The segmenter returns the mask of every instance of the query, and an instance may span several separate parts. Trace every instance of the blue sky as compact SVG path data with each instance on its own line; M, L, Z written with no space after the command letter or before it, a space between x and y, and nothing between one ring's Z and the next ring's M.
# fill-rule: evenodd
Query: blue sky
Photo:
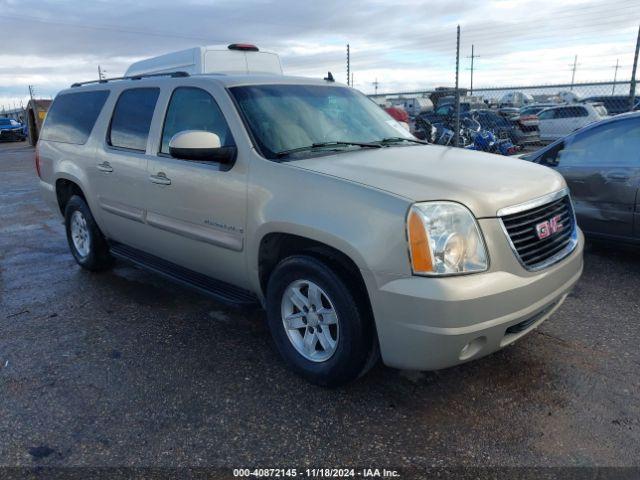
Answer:
M454 80L456 24L461 24L461 85L468 86L471 45L475 45L475 86L495 86L569 82L574 55L578 55L577 82L612 80L616 61L620 64L618 79L629 79L640 14L640 0L597 1L591 0L510 0L384 1L380 0L307 2L296 0L266 0L106 1L0 0L0 30L3 38L0 53L0 108L27 98L27 85L33 84L40 96L51 96L76 81L96 78L98 64L112 76L121 75L129 63L141 58L197 45L248 42L281 54L286 74L320 77L330 70L339 81L346 81L345 44L350 42L355 86L366 93L373 93L373 83L377 78L380 91L414 90L452 84Z

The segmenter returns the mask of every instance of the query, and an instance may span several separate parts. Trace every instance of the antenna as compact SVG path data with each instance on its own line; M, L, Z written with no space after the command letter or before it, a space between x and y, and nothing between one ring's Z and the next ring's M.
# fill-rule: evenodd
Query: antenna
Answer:
M324 78L325 81L334 82L335 82L335 80L331 72L329 71L327 75L328 76Z

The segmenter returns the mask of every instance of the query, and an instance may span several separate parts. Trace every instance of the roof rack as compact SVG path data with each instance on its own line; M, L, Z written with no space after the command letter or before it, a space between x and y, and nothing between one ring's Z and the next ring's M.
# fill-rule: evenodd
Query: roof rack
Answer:
M84 85L98 83L107 83L111 81L124 80L139 80L143 78L155 77L168 76L175 78L180 77L190 77L189 73L184 71L173 71L175 72L158 73L146 74L142 74L130 76L117 77L105 79L93 80L90 81L73 83L71 86L71 88L79 87Z

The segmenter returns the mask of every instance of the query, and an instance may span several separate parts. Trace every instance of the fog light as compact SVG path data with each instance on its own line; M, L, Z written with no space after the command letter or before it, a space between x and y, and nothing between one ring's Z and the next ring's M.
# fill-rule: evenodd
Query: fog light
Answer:
M478 354L483 348L486 344L487 340L486 337L482 336L477 338L470 342L465 345L460 352L459 359L462 360L466 360L471 358Z

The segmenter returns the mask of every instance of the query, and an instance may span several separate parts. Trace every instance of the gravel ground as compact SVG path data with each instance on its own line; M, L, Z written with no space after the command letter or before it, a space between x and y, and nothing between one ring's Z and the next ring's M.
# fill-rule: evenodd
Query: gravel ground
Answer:
M49 211L39 197L31 147L17 143L0 145L0 465L32 467L88 466L181 467L324 467L361 466L402 468L499 466L638 466L640 462L640 252L588 245L583 278L561 309L542 327L511 347L478 361L438 372L403 372L379 366L353 386L331 391L309 385L285 369L271 343L263 312L233 310L145 272L119 263L113 271L94 275L79 268L69 254L60 217Z

